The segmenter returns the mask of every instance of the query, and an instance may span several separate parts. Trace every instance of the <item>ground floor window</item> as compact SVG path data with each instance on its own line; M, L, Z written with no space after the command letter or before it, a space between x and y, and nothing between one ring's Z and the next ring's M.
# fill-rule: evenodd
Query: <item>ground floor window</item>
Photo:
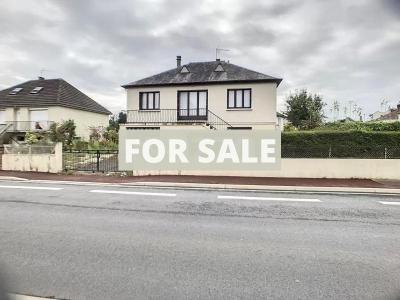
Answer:
M127 127L127 130L160 130L160 127Z
M252 130L252 127L229 127L226 129L231 130Z

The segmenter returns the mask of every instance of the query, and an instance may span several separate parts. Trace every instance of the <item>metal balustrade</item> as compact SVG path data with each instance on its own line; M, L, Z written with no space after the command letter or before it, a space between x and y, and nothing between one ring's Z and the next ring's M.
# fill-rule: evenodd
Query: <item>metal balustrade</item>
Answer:
M50 129L50 126L55 122L51 121L7 121L3 124L8 125L6 131L7 132L19 132L38 131L46 131Z
M204 108L198 108L194 109L171 109L149 110L127 110L127 124L155 125L194 124L203 124L207 126L211 129L226 129L233 126L209 110Z

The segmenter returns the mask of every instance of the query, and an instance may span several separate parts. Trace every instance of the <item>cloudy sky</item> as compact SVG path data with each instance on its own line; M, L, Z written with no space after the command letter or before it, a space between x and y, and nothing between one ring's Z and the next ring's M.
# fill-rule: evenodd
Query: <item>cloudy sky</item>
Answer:
M0 0L0 89L37 77L42 72L46 78L63 78L71 83L114 112L125 108L125 93L120 85L172 68L176 65L175 55L182 55L183 62L215 60L215 47L231 49L222 55L222 59L261 72L284 79L278 90L278 100L281 108L286 96L297 89L306 88L311 92L321 94L329 105L336 99L346 106L351 101L361 106L366 114L379 110L381 101L385 99L395 106L400 99L400 0L332 0L328 1L310 0L298 1L204 0L36 0Z

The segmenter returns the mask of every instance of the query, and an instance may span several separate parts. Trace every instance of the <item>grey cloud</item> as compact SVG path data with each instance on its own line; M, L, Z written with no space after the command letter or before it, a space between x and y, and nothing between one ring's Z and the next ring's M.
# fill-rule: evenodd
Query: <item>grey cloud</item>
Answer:
M133 1L129 0L98 1L94 0L39 0L35 1L21 0L18 8L13 0L4 0L0 5L0 26L2 30L0 37L0 84L4 86L15 84L17 77L31 78L37 76L42 68L48 69L46 76L64 78L95 97L97 101L114 110L123 109L125 105L125 93L119 85L174 67L176 55L182 55L184 62L214 59L215 47L231 48L223 57L237 64L276 76L281 76L284 80L278 91L280 100L292 89L307 87L313 92L325 94L326 99L361 99L359 104L369 111L376 110L382 97L395 101L399 100L399 75L400 63L397 57L400 52L399 20L400 6L398 0L375 1L371 0L307 1L262 1L220 0L223 2L170 0Z

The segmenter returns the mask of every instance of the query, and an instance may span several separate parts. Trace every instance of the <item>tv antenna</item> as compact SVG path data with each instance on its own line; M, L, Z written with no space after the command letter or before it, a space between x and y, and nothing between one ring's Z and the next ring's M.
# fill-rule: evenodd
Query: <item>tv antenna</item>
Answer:
M220 58L221 51L222 52L227 52L231 50L229 49L216 48L215 51L216 60L219 60Z
M40 72L40 77L44 77L45 73L47 72L51 72L51 70L45 69L41 69Z

